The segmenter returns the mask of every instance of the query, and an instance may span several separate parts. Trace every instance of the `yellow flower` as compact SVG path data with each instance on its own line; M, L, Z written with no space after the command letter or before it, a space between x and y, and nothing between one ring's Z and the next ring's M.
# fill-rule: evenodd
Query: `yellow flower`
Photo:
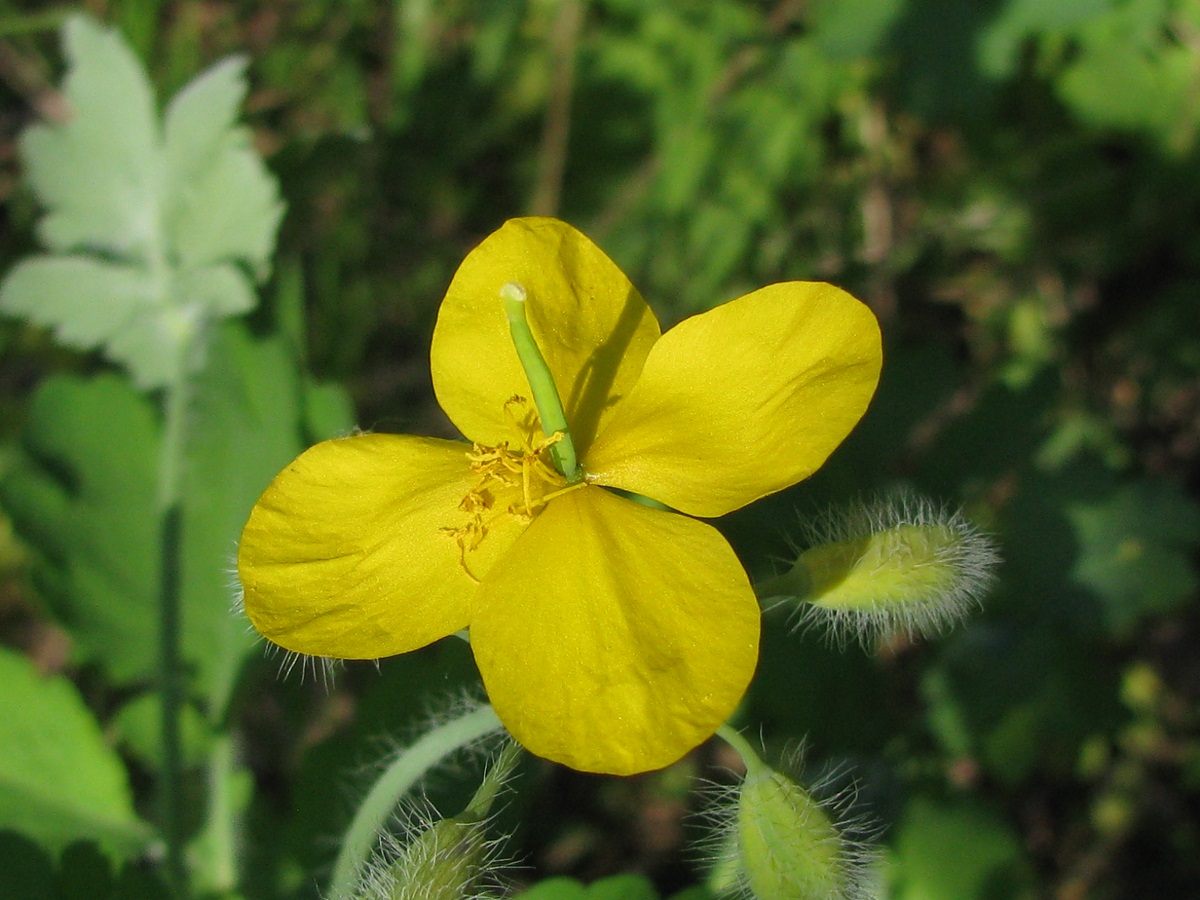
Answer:
M582 234L554 218L512 219L468 255L447 290L432 339L431 362L435 394L446 415L472 443L371 433L321 443L300 456L275 479L255 505L242 536L238 562L247 615L264 637L289 650L332 658L376 658L411 651L465 628L492 705L513 736L534 753L584 771L626 774L666 766L709 737L739 703L756 665L760 622L755 594L732 548L715 529L691 516L717 517L793 484L813 473L860 419L875 389L881 362L879 327L868 308L829 284L795 282L772 285L694 317L662 334L652 311L615 264ZM509 283L525 288L529 324L561 397L583 477L571 483L554 468L549 451L559 436L544 437L499 293ZM653 508L608 488L650 498L678 512Z

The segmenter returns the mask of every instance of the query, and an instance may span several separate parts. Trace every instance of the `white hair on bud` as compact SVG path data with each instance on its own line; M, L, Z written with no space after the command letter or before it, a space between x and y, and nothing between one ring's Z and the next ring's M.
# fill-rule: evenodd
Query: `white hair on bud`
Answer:
M982 608L982 600L994 582L1000 558L995 542L961 513L904 489L869 500L858 500L841 509L830 510L805 526L805 543L811 548L884 536L903 527L940 528L947 536L936 545L932 560L908 559L915 568L940 567L949 575L917 599L904 593L883 591L868 605L833 607L821 604L819 599L797 605L792 620L795 631L821 626L835 644L844 645L855 638L865 646L873 646L879 639L895 633L926 637L944 633L972 612Z
M362 866L356 887L348 897L329 898L335 900L437 900L444 896L453 896L454 900L494 900L512 893L507 873L516 863L506 852L508 835L495 833L496 812L490 812L477 821L446 820L419 788L404 798L387 826L379 832L375 850ZM430 874L441 867L454 865L470 854L476 854L469 883L452 886L440 880L430 884ZM501 757L501 751L512 739L497 740L494 733L459 751L454 755L480 756L489 748L493 766ZM457 830L452 843L437 840L431 832L448 823ZM514 773L510 769L499 773L501 791L505 791ZM455 699L456 709L478 704L465 697ZM449 763L445 760L437 767L444 772ZM485 777L496 776L494 767Z
M430 804L411 805L396 817L393 831L382 832L376 850L362 868L358 884L349 898L330 898L330 900L439 900L443 897L451 897L455 900L494 900L511 894L511 885L505 871L515 864L506 852L507 836L490 834L494 816L472 824L458 844L452 847L437 847L420 839L438 824L440 816ZM472 883L446 894L441 885L432 885L422 878L423 873L436 866L467 853L479 853L478 872Z
M878 896L879 865L880 853L875 843L881 830L879 823L857 808L857 786L847 778L848 765L840 765L828 769L810 784L802 788L829 820L837 834L836 863L842 890L828 900L866 900ZM741 780L731 784L705 780L701 782L701 807L694 815L694 820L705 832L697 847L697 861L711 873L706 885L716 896L735 900L777 900L759 896L754 892L742 867L739 843L739 804L743 787ZM801 742L785 753L774 771L801 786L805 746Z

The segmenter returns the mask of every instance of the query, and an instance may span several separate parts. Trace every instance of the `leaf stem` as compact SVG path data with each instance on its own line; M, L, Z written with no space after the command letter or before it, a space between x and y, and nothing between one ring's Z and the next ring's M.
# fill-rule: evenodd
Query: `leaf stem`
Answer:
M438 726L425 734L411 746L398 753L373 786L359 807L343 839L334 868L328 895L335 900L342 900L351 896L362 865L370 855L378 839L380 831L402 798L428 770L449 754L502 727L492 707L483 705Z

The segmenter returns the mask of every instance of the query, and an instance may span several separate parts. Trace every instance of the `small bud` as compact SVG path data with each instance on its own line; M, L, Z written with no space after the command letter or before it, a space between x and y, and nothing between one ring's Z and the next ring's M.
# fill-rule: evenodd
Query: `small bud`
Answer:
M862 898L868 894L875 853L866 842L850 837L844 832L862 827L853 823L840 825L837 820L845 811L846 797L824 804L790 778L764 764L743 737L728 729L718 732L736 749L746 763L746 775L740 786L718 798L709 818L718 826L711 842L715 863L708 887L716 892L761 900L789 900L815 898ZM736 798L732 811L728 807L731 798Z
M747 886L760 900L783 900L787 898L841 897L845 895L846 877L842 863L840 836L829 817L800 786L769 768L748 771L739 799L737 820L740 867Z
M434 820L427 809L418 813L410 809L404 830L411 836L404 843L385 833L375 857L367 865L353 897L357 900L466 900L496 896L492 889L500 883L496 872L503 866L499 856L501 843L489 834L490 811L495 798L513 771L521 749L511 741L505 747L487 773L467 808L453 818Z
M812 546L801 553L790 571L759 586L759 598L782 597L795 601L798 625L826 623L839 641L853 634L866 644L889 632L928 635L944 630L976 607L992 582L999 557L993 543L963 516L906 494L854 506L821 526Z

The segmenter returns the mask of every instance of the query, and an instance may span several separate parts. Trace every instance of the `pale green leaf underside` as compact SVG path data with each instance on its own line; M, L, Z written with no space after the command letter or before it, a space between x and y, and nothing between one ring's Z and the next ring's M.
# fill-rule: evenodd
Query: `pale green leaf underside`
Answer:
M184 265L203 265L222 260L239 260L250 266L258 277L264 276L274 247L276 229L283 211L274 180L267 175L261 161L252 150L247 132L239 129L227 133L218 152L205 170L186 182L171 185L178 204L170 223L175 250Z
M47 212L38 229L44 245L62 256L38 258L15 269L0 289L0 309L53 329L62 342L85 349L102 349L113 361L126 365L141 388L156 388L179 379L193 359L187 348L211 320L250 311L256 302L252 279L266 276L282 211L276 184L253 149L248 132L237 125L237 115L246 92L244 59L227 59L192 81L170 103L160 127L151 86L132 51L117 35L83 16L72 16L63 29L69 68L63 90L72 112L67 122L34 126L21 139L21 153L30 182Z
M131 855L145 848L152 832L135 814L124 768L117 754L105 742L99 726L70 682L60 677L46 678L38 674L24 656L0 647L0 721L4 721L4 739L0 741L0 827L16 829L56 849L78 839L95 839L116 853Z
M6 312L18 314L35 323L53 328L57 338L66 344L83 349L90 349L103 345L132 326L140 316L154 313L161 301L164 285L158 284L140 267L110 263L95 257L82 255L35 256L18 264L0 286L0 305Z
M180 361L173 349L204 319L245 313L254 307L255 295L245 271L225 262L199 269L167 271L157 278L141 266L118 264L87 255L38 256L18 264L0 286L0 308L52 329L61 343L87 350L105 346L110 357L131 367L139 384L147 387L170 382L179 376ZM163 297L172 297L176 302L165 302Z
M183 265L200 266L223 260L237 259L246 263L259 275L265 275L282 209L275 184L252 147L248 131L236 125L237 114L246 91L243 59L235 57L218 64L186 86L173 100L165 113L164 148L169 196L168 226L174 238L174 247Z
M65 124L32 126L22 137L19 148L29 181L48 212L38 228L43 243L52 250L99 249L126 258L146 260L161 236L158 214L161 174L161 156L152 89L136 57L115 32L100 27L85 17L73 16L64 25L65 52L70 65L63 90L72 115Z

